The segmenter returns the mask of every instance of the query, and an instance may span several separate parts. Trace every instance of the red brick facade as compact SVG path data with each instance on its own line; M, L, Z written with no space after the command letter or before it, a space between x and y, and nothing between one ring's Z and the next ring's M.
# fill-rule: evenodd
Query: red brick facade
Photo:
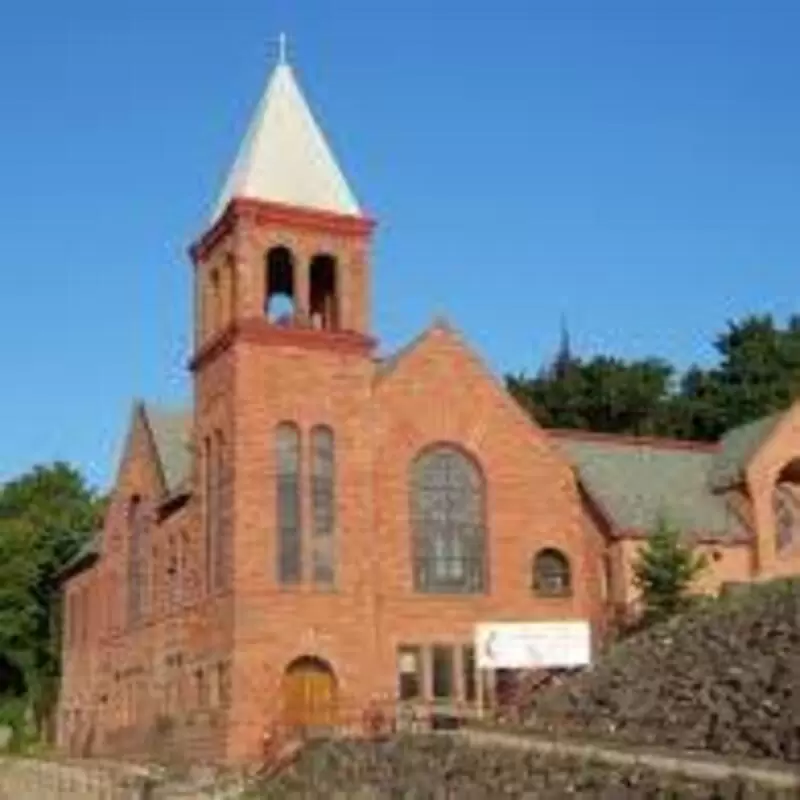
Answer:
M536 427L447 322L436 322L410 346L390 359L376 359L370 318L370 223L362 219L237 199L193 249L196 300L193 411L178 439L183 474L154 416L137 404L97 553L65 581L66 629L59 740L66 750L135 755L171 748L187 757L240 762L260 757L263 733L294 704L286 671L303 659L330 670L331 720L351 719L375 701L393 700L399 692L398 653L412 653L420 697L474 701L470 666L475 624L487 621L589 620L599 645L613 607L632 603L631 564L644 532L622 527L582 478L560 438ZM476 591L421 591L414 578L434 566L415 560L414 477L420 458L438 446L474 477L476 511L468 529L485 531ZM800 411L794 407L761 447L728 500L753 509L752 519L738 522L745 534L705 536L712 566L701 587L712 592L724 582L800 570L800 549L776 555L770 495L780 472L800 451ZM264 259L279 246L291 252L294 313L288 322L270 322L264 312L271 274ZM312 320L312 260L321 253L335 259L335 315L321 324ZM544 549L558 550L569 564L570 580L564 591L547 593L533 587L533 558ZM278 462L277 430L286 425L299 434L299 459L289 474ZM325 483L312 438L322 425L333 437L332 483ZM282 537L295 536L299 554L299 580L282 581ZM286 496L300 502L279 518ZM323 503L332 503L332 522L319 510ZM322 563L333 579L316 579ZM453 560L454 575L467 563Z

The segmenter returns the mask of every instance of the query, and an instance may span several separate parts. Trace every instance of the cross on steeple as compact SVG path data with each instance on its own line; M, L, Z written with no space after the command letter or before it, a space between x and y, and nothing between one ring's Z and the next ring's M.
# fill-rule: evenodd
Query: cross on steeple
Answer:
M286 45L287 47L286 35L283 31L279 35L279 55L278 62L282 65L286 64Z

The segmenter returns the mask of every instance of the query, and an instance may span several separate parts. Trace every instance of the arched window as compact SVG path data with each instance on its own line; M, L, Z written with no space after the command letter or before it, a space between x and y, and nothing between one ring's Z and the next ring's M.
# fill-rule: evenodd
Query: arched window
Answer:
M329 330L336 330L339 326L339 314L337 288L336 261L332 256L322 254L314 257L310 263L309 280L309 313L312 327Z
M146 592L145 579L145 561L147 550L147 537L145 511L140 495L134 495L131 499L128 511L129 545L128 558L128 623L133 626L140 621L143 615Z
M205 523L206 587L209 593L225 587L227 575L227 519L224 508L225 474L226 467L224 450L225 442L222 432L218 429L204 439L204 459L206 510Z
M222 301L220 272L216 269L211 269L209 276L209 290L210 294L209 303L209 326L208 333L212 335L218 332L222 323Z
M236 318L237 307L238 281L236 261L235 257L230 253L226 258L226 268L225 272L226 278L226 289L224 322L230 322Z
M226 456L225 439L221 430L217 429L214 433L213 456L213 470L216 520L215 525L214 569L215 585L218 589L227 587L230 568L230 547L228 505L228 488L227 471L229 467Z
M216 499L214 470L213 437L206 435L203 440L202 464L203 470L203 494L205 506L204 511L204 534L205 592L210 593L213 589L213 558L217 516L216 509Z
M413 462L411 473L411 517L413 541L413 565L415 590L423 592L477 593L484 591L486 583L485 484L478 465L454 446L441 445L426 450Z
M266 288L264 302L264 312L270 322L280 325L289 325L294 321L295 307L294 259L291 252L287 247L279 246L269 250L266 259Z
M328 426L315 426L311 432L311 458L313 543L312 562L313 581L317 584L333 584L335 577L334 552L335 500L335 470L334 433Z
M569 561L561 551L553 548L548 548L540 551L535 557L533 564L533 590L538 594L548 596L568 595L571 591L571 578Z
M277 570L279 583L288 584L296 584L302 580L301 509L300 484L300 431L294 423L281 423L276 430L276 492L277 506L276 510L278 539L277 544Z
M798 500L794 494L794 488L791 484L779 483L773 491L773 508L775 528L775 540L776 550L780 551L791 545L800 521L800 514L798 514Z

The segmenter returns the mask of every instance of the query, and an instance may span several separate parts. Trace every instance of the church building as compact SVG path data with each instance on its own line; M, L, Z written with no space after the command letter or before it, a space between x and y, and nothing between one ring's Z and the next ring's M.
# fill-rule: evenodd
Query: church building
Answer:
M272 74L206 229L191 247L195 304L191 407L173 409L136 401L103 528L62 574L65 616L58 737L67 753L140 756L170 748L195 759L242 763L259 757L265 731L277 724L351 726L371 707L407 703L475 706L486 692L476 668L475 626L503 622L585 622L590 628L592 651L600 649L618 617L635 603L631 568L641 544L662 517L681 527L710 558L697 589L715 592L726 583L800 572L796 484L800 483L800 406L736 430L716 445L544 430L522 410L452 324L440 318L395 354L379 356L371 312L373 222L356 199L304 98L291 66L281 59Z

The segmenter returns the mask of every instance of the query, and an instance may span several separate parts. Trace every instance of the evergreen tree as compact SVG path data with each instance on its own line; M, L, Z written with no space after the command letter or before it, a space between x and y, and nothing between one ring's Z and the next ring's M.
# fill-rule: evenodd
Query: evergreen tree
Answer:
M707 566L705 556L696 554L692 546L684 541L679 531L664 520L660 520L640 551L634 565L634 584L640 592L644 605L644 621L648 624L666 619L684 609L689 601L689 595L693 581Z

